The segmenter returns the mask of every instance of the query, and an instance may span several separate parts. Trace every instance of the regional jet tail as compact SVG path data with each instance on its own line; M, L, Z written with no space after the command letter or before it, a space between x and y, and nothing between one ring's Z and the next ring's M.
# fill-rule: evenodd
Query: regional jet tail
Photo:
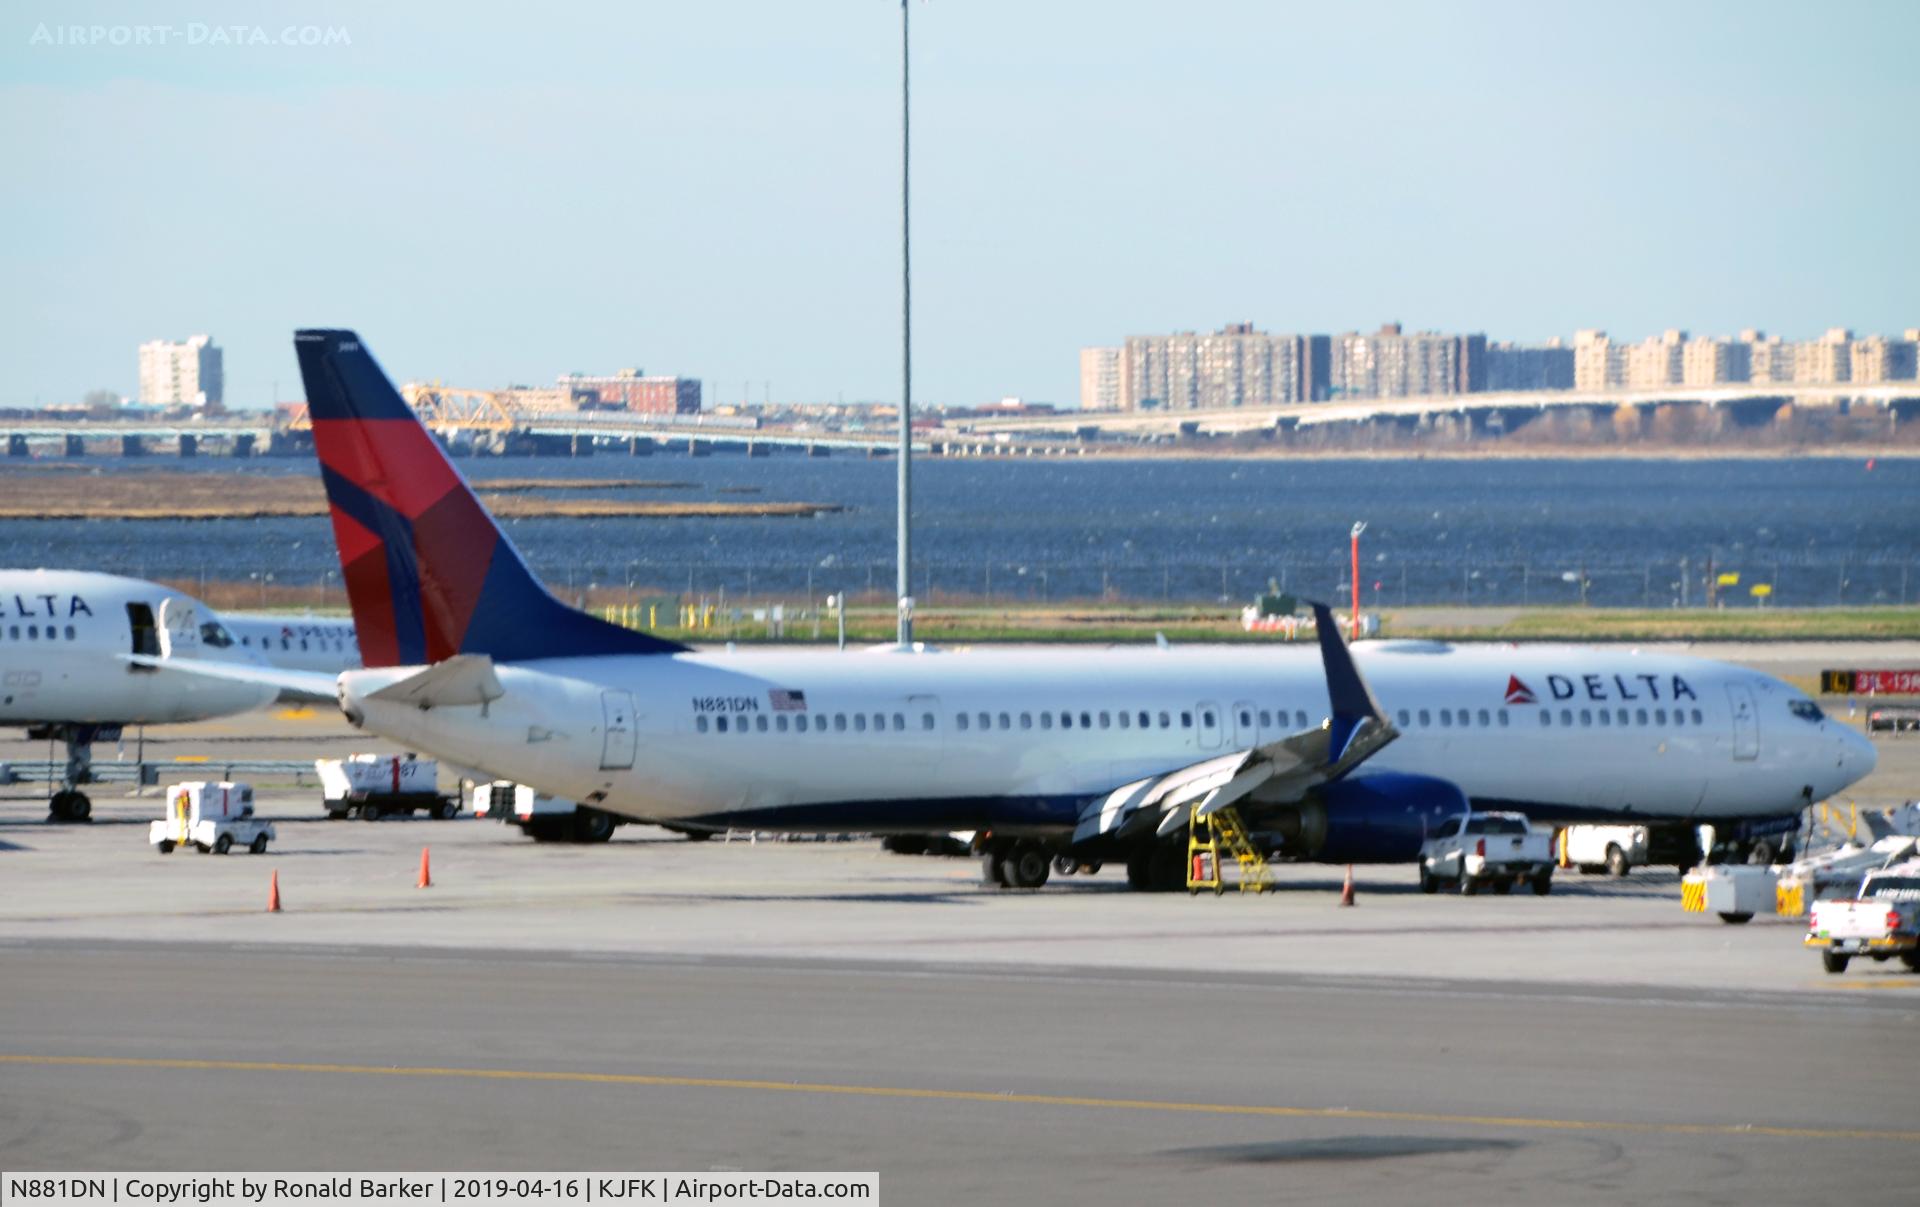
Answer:
M1075 650L855 657L803 651L704 654L570 610L544 589L352 331L306 330L295 336L322 470L366 669L340 675L339 701L353 723L427 753L616 813L703 826L826 832L982 832L988 881L1026 888L1044 882L1053 855L1084 863L1124 859L1133 886L1161 890L1185 885L1183 823L1230 808L1288 857L1409 863L1438 822L1472 808L1520 809L1536 817L1691 821L1788 816L1870 771L1872 748L1789 685L1738 667L1690 659L1563 647L1469 651L1428 643L1382 643L1353 658L1324 607L1316 609L1321 648Z

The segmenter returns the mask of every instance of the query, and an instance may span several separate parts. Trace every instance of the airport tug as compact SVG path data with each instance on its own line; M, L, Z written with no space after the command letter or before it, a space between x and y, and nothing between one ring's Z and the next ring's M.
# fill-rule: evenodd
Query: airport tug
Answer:
M184 782L167 789L167 816L150 824L150 842L164 855L178 847L190 845L202 853L226 854L236 845L244 846L255 854L265 853L269 843L277 837L273 826L254 817L254 795L252 785L226 782Z

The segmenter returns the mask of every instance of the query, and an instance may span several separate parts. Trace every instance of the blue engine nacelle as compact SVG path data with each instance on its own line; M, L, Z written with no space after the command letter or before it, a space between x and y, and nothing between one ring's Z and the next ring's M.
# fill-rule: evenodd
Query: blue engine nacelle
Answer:
M1460 788L1450 781L1429 776L1384 772L1342 779L1321 788L1315 800L1300 804L1296 824L1280 826L1286 854L1322 862L1341 863L1395 863L1416 861L1427 837L1438 830L1443 819L1469 812L1469 802Z

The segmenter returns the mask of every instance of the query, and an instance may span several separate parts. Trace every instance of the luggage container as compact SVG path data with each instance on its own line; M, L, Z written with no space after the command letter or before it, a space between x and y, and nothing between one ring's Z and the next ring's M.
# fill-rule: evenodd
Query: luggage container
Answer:
M340 759L316 759L315 767L321 782L324 808L331 819L340 819L355 815L367 820L377 820L391 813L408 814L420 809L437 818L451 818L460 811L459 798L438 792L438 762L409 753L401 755L356 754Z

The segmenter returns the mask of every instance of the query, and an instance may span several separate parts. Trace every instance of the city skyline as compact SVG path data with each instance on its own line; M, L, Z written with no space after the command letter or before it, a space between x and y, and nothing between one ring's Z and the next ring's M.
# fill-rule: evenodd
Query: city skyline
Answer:
M1672 327L1731 334L1752 326L1807 340L1835 325L1892 337L1910 326L1920 235L1905 212L1919 178L1904 116L1920 108L1911 59L1920 9L1862 4L1822 18L1876 34L1830 56L1806 51L1806 10L1789 5L1613 6L1604 11L1382 4L1361 13L1219 2L1172 19L1151 4L1053 12L982 3L915 6L916 391L928 402L967 405L1010 394L1071 406L1077 399L1075 349L1237 316L1271 331L1373 331L1382 320L1533 344L1596 327L1633 339ZM4 405L73 401L97 387L135 396L138 344L211 330L226 350L226 402L246 407L297 394L288 333L302 323L352 322L395 373L483 387L626 363L706 381L710 400L777 399L892 401L897 389L897 25L892 6L677 11L593 6L511 23L428 4L399 14L348 2L299 12L299 19L348 31L346 46L154 47L35 43L62 10L16 9L0 32L0 146L12 168L0 185L0 213L28 237L4 248ZM168 19L147 7L104 4L87 19L106 26ZM259 22L250 5L210 3L180 20Z

